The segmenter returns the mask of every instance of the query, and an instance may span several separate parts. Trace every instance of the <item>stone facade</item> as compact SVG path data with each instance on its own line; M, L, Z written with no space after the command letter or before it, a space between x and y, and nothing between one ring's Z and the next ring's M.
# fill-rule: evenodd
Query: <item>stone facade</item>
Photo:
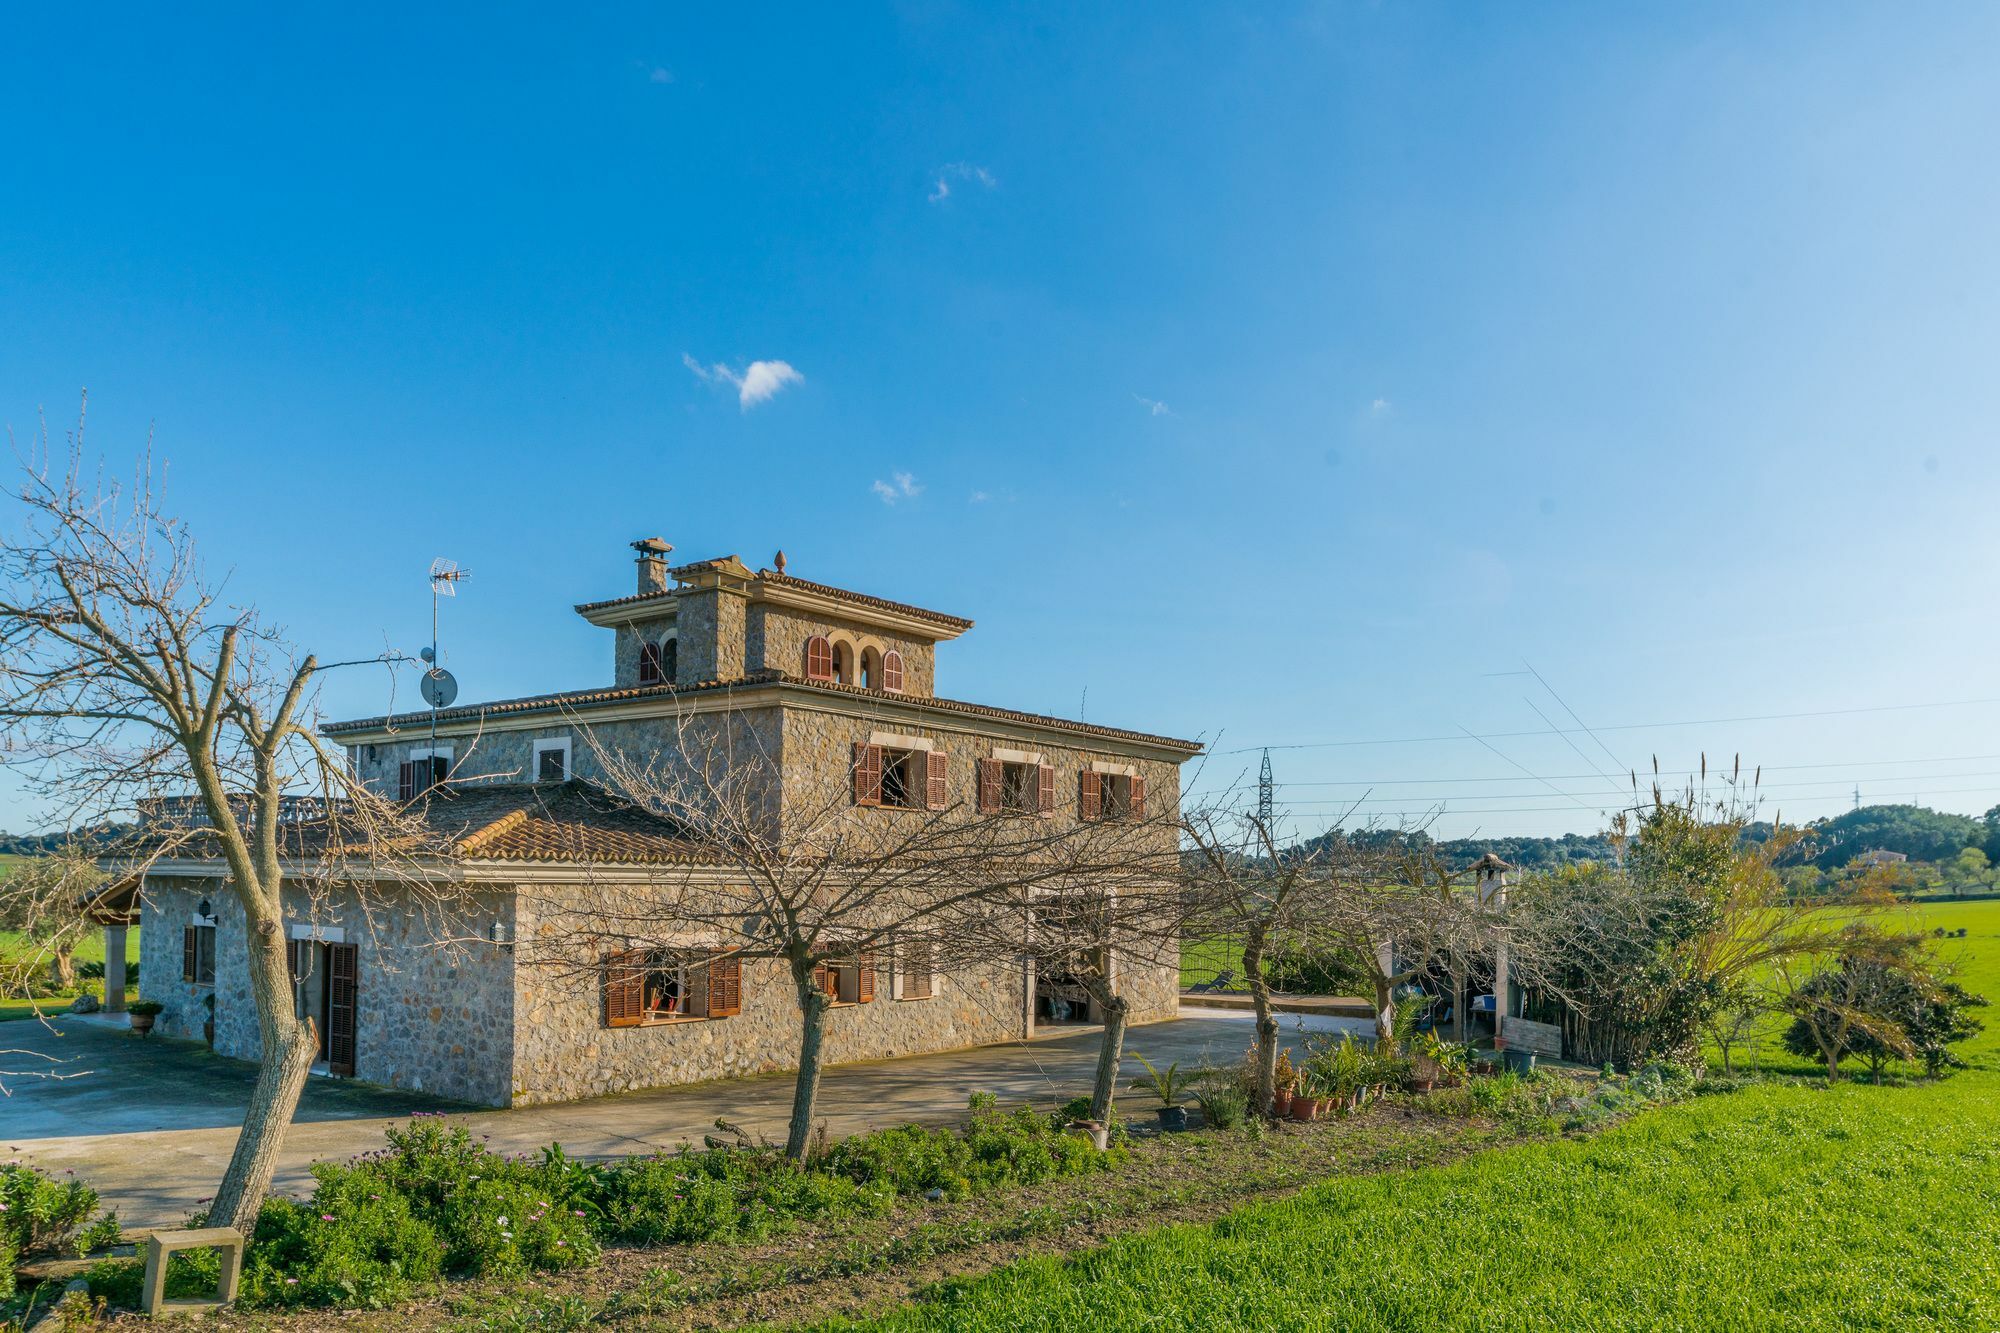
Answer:
M501 922L505 934L514 929L512 894L472 894L445 921L430 907L420 910L407 889L388 888L370 897L366 911L357 895L337 893L310 903L302 892L287 896L287 937L316 932L319 939L355 944L357 951L356 1078L478 1103L505 1105L509 1097L514 1024L515 975L511 954L489 944L447 944ZM164 1003L155 1027L165 1035L202 1039L209 995L214 995L215 1050L245 1060L257 1059L262 1043L249 988L243 911L236 897L213 880L149 875L142 906L140 995ZM204 899L210 903L216 924L214 987L183 980L183 932Z
M850 660L858 662L860 653L871 648L880 655L892 650L902 654L904 669L903 697L929 697L935 694L935 642L892 633L855 619L808 615L792 608L760 602L749 609L746 670L779 670L798 677L805 674L804 660L806 640L815 635L825 635L836 644L846 644L854 655Z

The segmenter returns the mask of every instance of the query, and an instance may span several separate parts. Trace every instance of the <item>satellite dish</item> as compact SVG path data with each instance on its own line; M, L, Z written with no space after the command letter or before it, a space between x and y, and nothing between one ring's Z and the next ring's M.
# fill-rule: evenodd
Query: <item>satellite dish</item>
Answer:
M457 696L458 686L452 674L444 669L434 667L423 675L420 684L420 690L423 698L431 707L440 709L450 706Z

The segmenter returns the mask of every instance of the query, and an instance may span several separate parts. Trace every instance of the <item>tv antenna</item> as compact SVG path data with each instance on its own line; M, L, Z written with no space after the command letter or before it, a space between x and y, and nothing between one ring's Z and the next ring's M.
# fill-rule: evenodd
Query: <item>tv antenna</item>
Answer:
M431 739L434 760L438 711L451 705L457 697L458 685L453 675L441 666L439 644L440 597L456 597L456 585L470 578L470 571L461 569L455 561L440 557L431 562L429 573L432 607L432 626L431 643L419 653L427 667L420 681L420 693L431 709Z

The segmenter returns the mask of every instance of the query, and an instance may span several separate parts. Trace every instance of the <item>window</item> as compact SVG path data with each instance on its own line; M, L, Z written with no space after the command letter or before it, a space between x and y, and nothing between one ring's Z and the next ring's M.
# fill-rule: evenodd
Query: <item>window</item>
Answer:
M533 782L564 782L570 775L571 741L569 737L541 738L533 741Z
M901 654L895 650L890 650L882 658L880 676L880 688L887 692L900 693L904 691L904 666Z
M449 751L414 750L408 760L400 765L398 776L398 799L412 800L446 781L451 764Z
M627 950L606 956L603 965L605 1026L628 1027L731 1016L741 1012L741 956L716 950Z
M663 666L658 645L645 641L639 647L638 683L642 685L653 685L663 682Z
M872 690L881 688L881 677L880 654L873 648L864 648L861 654L861 664L860 683L863 688Z
M1139 819L1144 818L1145 780L1141 776L1086 770L1079 774L1079 815L1085 821Z
M898 1000L932 999L935 992L934 953L932 941L926 937L903 934L897 938L895 956L895 995Z
M831 681L834 677L833 649L829 640L823 635L815 635L808 638L805 647L805 669L808 680Z
M183 981L191 984L213 986L215 981L216 925L211 921L189 925L184 930Z
M855 655L853 647L844 641L835 641L832 645L832 677L839 684L853 684L855 680Z
M983 813L1052 814L1054 810L1054 768L1045 764L996 758L978 760L978 809Z
M678 680L678 645L677 638L668 638L659 645L658 655L662 682L672 684Z
M853 767L854 801L856 805L914 809L941 810L946 809L948 782L947 758L943 751L887 747L870 743L855 743Z
M863 949L856 954L826 961L815 968L814 977L816 984L837 1004L870 1004L875 998L877 968L873 949Z

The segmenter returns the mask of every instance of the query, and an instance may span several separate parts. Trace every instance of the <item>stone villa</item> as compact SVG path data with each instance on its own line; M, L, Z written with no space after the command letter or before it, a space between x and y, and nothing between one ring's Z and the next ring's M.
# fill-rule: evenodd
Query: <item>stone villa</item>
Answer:
M754 731L779 762L783 788L812 779L850 784L854 819L893 819L895 808L962 809L973 819L1029 811L1057 820L1105 820L1178 810L1180 765L1199 751L1195 742L951 700L937 694L937 647L970 629L970 620L806 580L725 557L670 568L666 542L639 541L636 591L574 608L588 623L611 632L612 680L578 691L328 724L322 734L345 749L356 778L443 828L456 853L454 888L481 926L472 945L442 950L424 911L363 910L332 885L303 885L287 926L299 1011L316 1020L325 1071L489 1105L525 1104L789 1067L796 1044L796 1000L782 962L738 958L677 971L607 952L597 986L558 986L516 960L514 942L535 937L537 889L641 878L698 855L670 826L608 793L597 755L672 751L690 719L722 717ZM842 968L826 1041L829 1063L941 1050L1029 1037L1051 1021L1088 1019L1072 988L1019 959L934 975L925 954L910 948ZM158 1031L200 1038L208 1024L221 1054L254 1058L259 1038L247 986L242 921L216 863L186 853L148 866L137 910L142 927L141 994L165 1004ZM1179 985L1174 968L1134 964L1121 980L1139 1023L1173 1016ZM1164 822L1135 823L1136 837L1173 839Z

